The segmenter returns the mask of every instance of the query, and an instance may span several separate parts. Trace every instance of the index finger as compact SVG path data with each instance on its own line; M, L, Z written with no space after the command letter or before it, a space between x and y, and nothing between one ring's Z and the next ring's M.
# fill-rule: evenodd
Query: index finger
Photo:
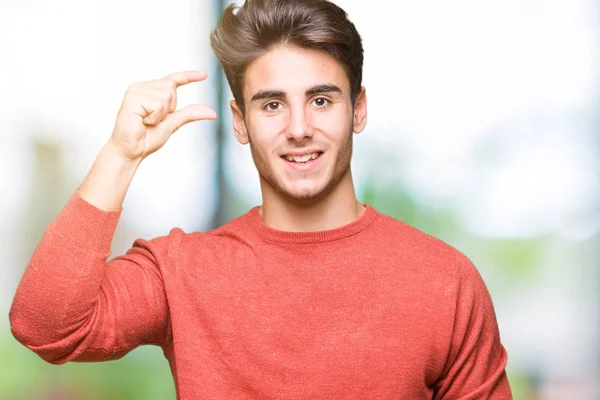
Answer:
M188 70L190 71L185 71L173 73L166 76L162 79L173 81L177 87L194 82L198 82L204 80L207 76L206 72L197 71L193 70Z

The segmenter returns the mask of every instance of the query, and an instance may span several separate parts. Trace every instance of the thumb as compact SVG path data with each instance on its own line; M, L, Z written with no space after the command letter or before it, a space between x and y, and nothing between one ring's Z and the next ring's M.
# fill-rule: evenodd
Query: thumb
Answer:
M213 120L217 118L216 112L212 109L205 106L195 104L193 105L189 105L168 115L161 124L170 135L188 123L200 120Z

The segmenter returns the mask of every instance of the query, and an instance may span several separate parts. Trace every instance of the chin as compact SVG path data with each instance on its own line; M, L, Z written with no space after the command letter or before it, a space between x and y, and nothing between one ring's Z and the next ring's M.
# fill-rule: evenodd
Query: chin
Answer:
M319 199L321 196L322 198L322 193L306 192L292 195L288 196L290 197L294 200L300 202L308 202Z
M322 197L326 194L327 190L327 185L320 185L322 186L313 185L301 187L289 187L293 185L277 185L277 191L292 200L300 202L307 202L318 199Z

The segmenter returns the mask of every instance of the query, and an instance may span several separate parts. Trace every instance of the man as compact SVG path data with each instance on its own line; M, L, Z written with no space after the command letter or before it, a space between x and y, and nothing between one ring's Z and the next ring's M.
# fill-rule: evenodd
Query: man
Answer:
M166 237L136 241L128 253L107 262L111 242L127 189L140 162L163 145L180 126L193 121L217 118L213 110L195 104L177 110L176 87L205 79L206 74L192 71L175 73L159 80L132 84L127 91L112 134L82 184L47 231L34 254L18 288L9 316L14 336L48 362L59 364L71 361L102 361L120 358L140 344L160 345L170 364L179 399L510 399L511 395L505 372L507 357L500 340L491 298L477 270L464 255L446 244L357 201L350 166L353 133L361 133L367 122L367 97L362 82L363 51L360 36L342 9L325 0L250 0L236 12L234 6L227 8L212 36L212 46L223 65L234 96L231 103L236 139L249 146L260 177L263 204L212 232L187 234L175 228Z

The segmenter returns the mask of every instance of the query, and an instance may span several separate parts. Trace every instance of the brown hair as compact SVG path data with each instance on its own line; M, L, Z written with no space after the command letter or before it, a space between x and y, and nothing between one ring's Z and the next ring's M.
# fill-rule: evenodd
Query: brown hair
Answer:
M217 26L211 35L211 46L222 65L234 97L243 112L244 108L242 91L244 72L251 62L277 45L290 45L306 48L323 50L340 62L344 68L350 81L351 97L353 104L360 91L362 82L363 50L361 37L343 9L327 0L247 0L243 6L230 5L224 11Z

